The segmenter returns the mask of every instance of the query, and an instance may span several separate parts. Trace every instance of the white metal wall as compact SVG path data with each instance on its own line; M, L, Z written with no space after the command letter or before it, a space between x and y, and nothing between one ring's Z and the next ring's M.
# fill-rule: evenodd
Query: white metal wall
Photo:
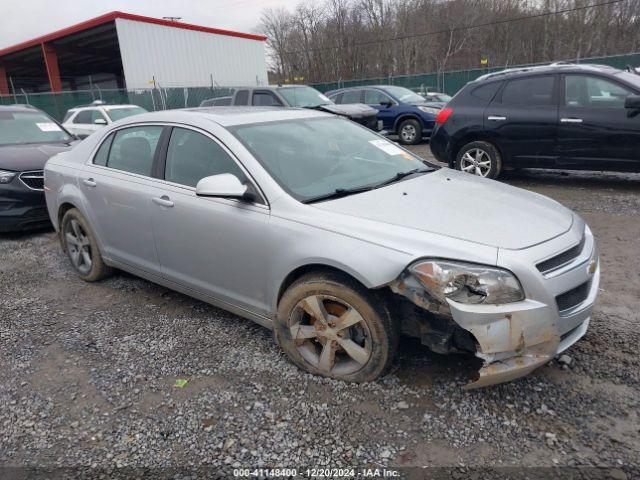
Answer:
M212 80L220 86L250 86L258 84L266 85L268 81L265 53L265 42L261 41L152 24L123 19L116 19L116 25L127 89L150 88L153 77L163 87L209 86Z

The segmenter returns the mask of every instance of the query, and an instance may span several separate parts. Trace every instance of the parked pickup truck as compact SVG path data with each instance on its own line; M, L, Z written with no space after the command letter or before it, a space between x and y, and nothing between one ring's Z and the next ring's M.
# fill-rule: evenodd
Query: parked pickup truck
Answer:
M253 87L239 88L230 96L204 100L199 106L203 107L228 105L239 106L258 106L291 107L314 109L345 117L375 131L382 131L382 122L378 120L378 111L370 106L361 103L337 105L319 91L309 86L296 85L288 86L266 87Z

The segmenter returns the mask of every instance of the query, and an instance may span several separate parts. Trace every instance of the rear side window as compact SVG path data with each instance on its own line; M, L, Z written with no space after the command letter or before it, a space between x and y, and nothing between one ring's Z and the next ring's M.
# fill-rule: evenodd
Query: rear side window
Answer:
M234 104L235 105L246 105L248 104L249 94L248 90L241 90L236 93Z
M159 126L138 126L117 131L113 140L108 159L107 166L115 169L147 176L151 176L151 172L155 153L163 128Z
M108 158L109 152L113 139L114 135L112 133L100 146L94 157L93 162L95 165L106 166Z
M549 106L554 105L554 90L555 76L536 76L520 79L512 80L507 83L502 93L502 104L508 105L531 106Z
M243 184L248 180L238 165L217 142L202 134L189 129L173 128L167 152L165 171L165 180L194 188L201 179L209 176L227 173L234 174Z
M281 102L272 94L268 92L254 92L253 97L253 106L282 106Z
M342 104L360 103L361 101L361 90L353 90L349 91L343 92L340 102Z
M499 89L503 82L493 82L477 87L471 91L471 95L482 100L490 101L494 98Z

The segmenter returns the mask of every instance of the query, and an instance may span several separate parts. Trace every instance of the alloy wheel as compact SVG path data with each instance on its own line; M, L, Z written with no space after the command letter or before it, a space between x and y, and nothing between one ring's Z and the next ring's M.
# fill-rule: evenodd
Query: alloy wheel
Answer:
M461 158L460 163L460 170L469 173L484 177L488 176L491 170L491 158L487 152L478 148L468 150Z
M407 143L411 143L415 140L417 133L417 131L414 125L410 124L407 124L403 126L401 130L400 135L403 141Z
M65 234L65 238L70 258L74 266L80 273L85 274L89 273L92 267L91 248L89 237L78 220L73 217L67 224Z
M291 336L298 351L306 361L324 373L336 376L353 374L358 371L368 363L372 354L372 343L369 328L365 320L357 310L342 300L328 295L310 295L299 301L292 311L289 325Z

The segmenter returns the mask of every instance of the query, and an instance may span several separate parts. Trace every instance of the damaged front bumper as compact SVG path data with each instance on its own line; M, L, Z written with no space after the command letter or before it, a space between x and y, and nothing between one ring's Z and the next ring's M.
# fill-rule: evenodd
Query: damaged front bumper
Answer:
M486 305L466 305L450 303L452 318L461 327L471 333L477 342L476 356L483 360L484 364L479 373L479 378L464 388L471 389L510 381L527 375L537 368L545 364L579 340L587 331L599 285L599 269L591 280L588 298L576 310L562 315L558 311L556 305L549 305L531 300L527 300L513 304L496 306Z
M548 275L536 271L517 269L516 265L534 265L534 262L512 261L505 253L505 263L509 263L531 295L521 301L499 305L459 303L448 299L446 304L435 301L412 275L406 272L397 280L390 285L392 291L403 296L428 315L422 322L421 330L414 329L412 334L420 337L424 344L441 353L470 350L484 362L477 379L464 388L472 389L510 381L527 375L537 368L545 364L579 340L587 331L599 288L600 268L594 241L588 230L583 253L571 264L558 271ZM570 294L576 285L585 286L578 301L562 311L560 298L564 294ZM456 341L455 329L461 329L473 337L474 348L460 347L461 343ZM531 257L535 259L540 252L534 252ZM522 252L511 254L520 256Z

